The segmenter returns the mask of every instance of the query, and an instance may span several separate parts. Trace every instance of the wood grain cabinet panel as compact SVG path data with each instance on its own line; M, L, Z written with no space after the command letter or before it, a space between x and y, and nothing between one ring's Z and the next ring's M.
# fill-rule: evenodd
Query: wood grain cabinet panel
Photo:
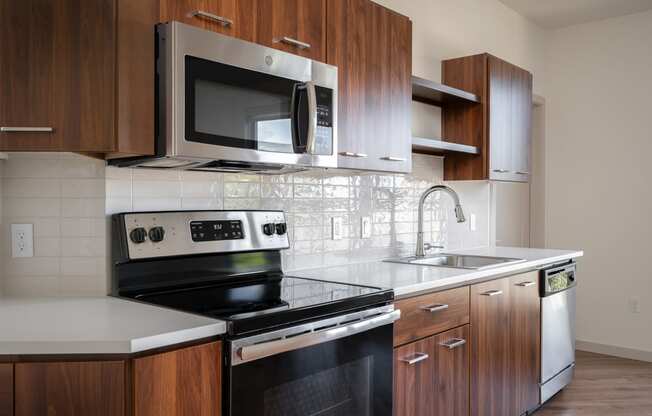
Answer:
M0 132L0 150L52 150L88 152L103 152L115 150L114 122L115 94L115 0L97 0L91 1L69 0L48 1L38 0L1 0L0 5L0 127L52 128L53 132Z
M461 327L396 348L394 352L394 416L468 416L469 368L469 327L466 325Z
M0 416L13 416L14 412L13 408L14 396L13 389L14 385L13 374L13 364L0 364Z
M133 361L134 416L219 416L221 412L221 342L215 342L135 359Z
M339 83L338 96L338 165L343 168L398 172L409 172L411 168L411 67L412 23L408 18L367 0L327 0L327 63L337 66Z
M401 300L395 303L396 308L401 310L401 319L394 324L394 345L397 346L447 330L455 327L469 323L469 287L462 287L450 290L418 296Z
M15 363L15 416L22 416L62 415L71 416L121 416L125 414L125 366L123 361L91 362Z
M256 42L271 47L319 61L326 61L326 0L259 0L257 6L256 29Z
M257 10L257 1L264 2L269 0L160 0L160 22L167 22L173 20L249 41L255 41ZM223 19L220 23L215 17Z

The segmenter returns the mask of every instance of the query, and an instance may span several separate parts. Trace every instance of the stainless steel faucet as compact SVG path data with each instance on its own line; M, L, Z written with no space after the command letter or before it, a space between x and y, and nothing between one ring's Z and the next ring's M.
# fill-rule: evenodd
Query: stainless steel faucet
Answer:
M423 237L424 207L425 201L429 195L437 191L441 191L447 193L453 198L455 205L455 213L458 224L466 221L458 194L450 187L443 185L435 185L425 191L420 198L418 208L418 229L417 236L416 257L425 257L425 251ZM428 247L432 247L429 243Z

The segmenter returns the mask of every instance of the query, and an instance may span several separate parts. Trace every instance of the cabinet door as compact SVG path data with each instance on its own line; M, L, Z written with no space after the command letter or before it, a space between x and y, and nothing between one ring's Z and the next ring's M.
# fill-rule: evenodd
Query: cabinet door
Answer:
M517 176L516 180L526 182L529 180L531 174L530 161L531 157L532 113L532 76L529 72L517 67L513 67L512 84L512 108L511 112L512 116L512 138L511 169Z
M511 318L510 331L510 356L513 364L511 377L516 386L513 395L514 406L518 411L519 415L536 407L539 401L540 346L540 303L538 283L538 272L531 272L511 277L510 282L510 312Z
M394 353L395 395L394 416L467 416L469 407L469 326L465 325L440 334L396 348Z
M411 168L411 134L410 121L411 99L411 47L412 25L409 19L368 0L330 0L326 3L328 8L327 49L327 62L338 67L339 86L338 129L338 165L344 168L399 172L409 172Z
M259 0L257 5L256 38L257 43L320 61L326 61L326 0Z
M100 152L113 150L115 143L114 131L115 5L113 0L80 1L74 0L45 1L40 0L0 1L0 125L4 128L0 135L0 150L48 150Z
M510 349L511 336L510 325L510 301L509 296L510 280L506 278L471 286L471 337L473 341L471 351L471 416L519 416L511 400L514 385L512 381Z
M221 367L222 359L220 342L214 342L145 357L133 359L134 416L188 416L201 415L219 416L221 412Z
M160 16L162 22L174 20L227 35L250 41L255 41L255 22L256 17L255 6L259 0L160 0Z
M109 361L105 362L63 362L41 363L15 363L15 416L56 415L79 416L93 415L98 416L120 416L125 414L125 380L124 363L120 361Z
M14 398L13 388L14 384L13 377L13 364L0 364L0 416L14 416L13 406Z

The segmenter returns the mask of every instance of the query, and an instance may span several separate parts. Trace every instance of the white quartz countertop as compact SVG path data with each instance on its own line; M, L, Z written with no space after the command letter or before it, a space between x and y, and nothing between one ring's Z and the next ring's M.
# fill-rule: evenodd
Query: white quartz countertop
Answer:
M524 262L480 270L461 269L393 263L378 261L313 269L292 271L285 273L292 276L392 289L397 299L412 296L419 294L457 287L494 279L504 275L519 273L549 264L557 263L583 256L583 252L578 250L563 250L499 247L487 247L470 250L446 251L446 253L515 258L524 259Z
M0 355L49 354L128 354L223 334L226 330L225 322L218 320L121 299L107 296L87 298L0 298Z

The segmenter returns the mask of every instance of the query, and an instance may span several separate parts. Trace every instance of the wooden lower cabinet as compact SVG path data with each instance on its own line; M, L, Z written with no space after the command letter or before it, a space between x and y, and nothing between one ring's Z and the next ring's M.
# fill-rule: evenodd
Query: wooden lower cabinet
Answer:
M0 416L14 416L13 405L13 364L0 364Z
M95 361L93 362L70 362L16 363L14 395L15 416L65 415L70 416L121 416L125 414L125 365L123 361Z
M221 412L221 342L213 342L155 355L139 358L133 360L133 384L134 416L219 416Z
M469 324L446 332L404 345L394 350L394 416L468 416L469 380Z
M471 416L519 416L537 406L539 399L538 383L539 375L540 313L537 271L475 285L471 286L471 336L473 340L471 352Z

